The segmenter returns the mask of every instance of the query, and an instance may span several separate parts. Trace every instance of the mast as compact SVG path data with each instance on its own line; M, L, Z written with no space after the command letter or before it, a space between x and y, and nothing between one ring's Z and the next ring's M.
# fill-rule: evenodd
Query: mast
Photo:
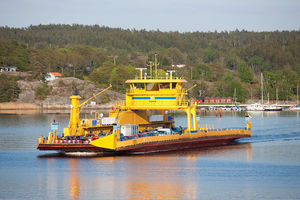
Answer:
M236 88L234 88L234 102L236 105Z
M276 106L278 103L278 88L276 88Z
M152 63L153 64L151 60L147 66L149 66L150 70L150 76L149 76L151 80L153 78L152 65L153 67Z
M263 106L263 74L261 71L261 100Z
M297 86L297 106L299 104L298 93L298 83Z
M158 75L158 71L157 70L158 66L157 57L157 53L155 53L155 64L154 62L155 68L155 79L157 79Z

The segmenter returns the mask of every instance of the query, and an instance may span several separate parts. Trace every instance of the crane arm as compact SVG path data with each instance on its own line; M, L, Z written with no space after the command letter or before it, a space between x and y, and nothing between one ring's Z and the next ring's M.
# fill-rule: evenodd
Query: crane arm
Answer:
M94 98L95 98L99 95L112 87L111 83L110 86L106 88L98 93L94 95L90 98L85 101L79 105L79 108L83 106L87 103Z
M185 91L187 92L192 89L196 87L198 85L196 84L194 85L190 88Z

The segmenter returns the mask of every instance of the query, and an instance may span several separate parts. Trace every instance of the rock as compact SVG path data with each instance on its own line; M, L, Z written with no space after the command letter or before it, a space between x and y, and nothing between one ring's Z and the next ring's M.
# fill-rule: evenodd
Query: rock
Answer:
M25 81L21 80L17 82L21 90L17 102L24 103L33 103L38 105L42 105L45 107L69 107L71 102L69 98L73 93L75 86L79 92L79 94L82 98L82 101L86 100L104 89L105 88L98 88L91 82L71 77L61 78L48 82L46 82L49 87L53 89L51 91L48 95L45 100L39 100L35 99L35 92L38 86L42 86L43 82L41 81ZM101 105L109 107L115 103L115 101L119 101L125 97L125 95L119 93L111 90L109 90L101 94L95 99L92 101L96 101L97 106Z

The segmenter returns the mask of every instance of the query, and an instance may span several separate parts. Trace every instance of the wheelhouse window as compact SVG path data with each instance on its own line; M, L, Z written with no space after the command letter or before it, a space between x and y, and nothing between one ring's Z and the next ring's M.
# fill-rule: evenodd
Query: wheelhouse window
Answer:
M170 89L170 83L160 83L160 89Z
M177 83L172 83L172 89L175 89L177 85Z
M146 83L146 90L149 91L158 91L159 90L159 86L158 83Z
M132 88L137 89L144 89L145 86L144 83L134 83L134 87Z

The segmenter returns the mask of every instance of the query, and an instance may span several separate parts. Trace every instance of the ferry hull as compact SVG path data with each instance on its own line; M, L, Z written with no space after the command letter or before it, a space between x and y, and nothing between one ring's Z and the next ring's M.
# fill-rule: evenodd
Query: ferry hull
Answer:
M39 144L37 147L37 149L45 151L54 151L71 152L114 152L113 150L97 147L90 144Z
M169 151L173 151L177 150L194 148L223 145L232 143L234 140L247 136L224 136L220 137L211 137L196 139L191 139L175 141L162 142L146 144L137 145L137 146L118 149L119 152L130 153L147 153L152 152Z
M126 154L147 153L165 151L170 151L200 147L215 146L229 144L235 140L241 138L248 136L242 135L232 135L230 136L226 136L212 137L192 139L183 139L175 141L168 141L152 143L144 144L139 144L134 146L121 148L114 150L97 147L90 144L39 144L37 149L47 151L52 150L66 152L109 152L118 154L119 153Z

